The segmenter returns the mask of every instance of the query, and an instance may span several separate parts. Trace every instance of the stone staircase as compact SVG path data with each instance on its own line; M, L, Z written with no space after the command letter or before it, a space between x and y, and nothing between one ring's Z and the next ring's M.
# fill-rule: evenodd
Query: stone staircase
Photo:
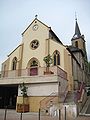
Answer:
M50 113L50 109L52 108L55 109L53 108L57 109L60 105L61 102L63 104L67 95L68 90L68 86L66 86L64 91L62 93L61 90L59 94L59 92L55 92L51 93L51 94L40 101L40 105L41 113L46 114L46 113Z
M74 92L70 92L70 90L67 94L66 98L64 102L65 103L70 103L75 102L75 93Z
M58 93L53 93L55 92L52 93L48 96L42 100L40 102L40 106L41 112L44 116L45 113L45 116L48 112L49 114L50 107L57 104L58 102Z
M48 114L49 112L50 114L50 108L53 107L56 109L58 108L59 104L61 103L64 103L65 98L65 94L61 93L63 94L60 94L60 103L59 102L59 100L58 93L51 93L51 94L42 100L41 99L40 105L41 113L44 115Z
M90 96L88 96L88 98L83 108L79 114L80 115L88 116L89 115L90 117Z

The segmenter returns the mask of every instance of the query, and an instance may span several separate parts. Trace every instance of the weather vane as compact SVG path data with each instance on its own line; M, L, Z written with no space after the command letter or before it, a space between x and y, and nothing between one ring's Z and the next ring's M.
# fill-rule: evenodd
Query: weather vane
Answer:
M39 17L37 16L39 15L35 15L35 18Z

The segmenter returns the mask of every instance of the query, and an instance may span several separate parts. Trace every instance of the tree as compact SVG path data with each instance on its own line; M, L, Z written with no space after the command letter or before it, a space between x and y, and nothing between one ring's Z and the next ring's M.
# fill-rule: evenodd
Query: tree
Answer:
M27 96L27 91L28 87L26 87L24 82L21 84L20 85L21 93L23 97L27 97L28 95Z
M27 88L24 82L21 84L20 83L20 88L22 96L21 99L22 97L23 104L22 101L20 107L21 108L17 107L17 111L22 112L20 113L24 112L22 113L30 111L29 110L28 97L27 92L28 86Z
M44 59L43 59L46 64L46 67L50 67L50 64L52 64L53 60L51 56L50 55L50 54L46 56L45 55Z
M90 74L90 60L88 63L89 72Z
M43 58L45 59L43 59L46 64L46 72L49 72L49 68L50 66L53 62L53 60L51 56L50 55L49 53L48 55Z

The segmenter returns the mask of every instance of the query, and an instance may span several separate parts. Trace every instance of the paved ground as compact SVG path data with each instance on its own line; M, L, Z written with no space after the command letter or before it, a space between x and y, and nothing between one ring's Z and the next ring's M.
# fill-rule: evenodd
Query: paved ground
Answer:
M20 117L21 117L21 113L18 113L14 110L8 110L7 113L6 120L21 120ZM23 113L22 116L22 120L39 120L39 117L38 113ZM59 119L48 116L41 116L41 119L40 120L57 120ZM0 120L5 120L5 110L4 109L0 109Z
M6 120L21 120L20 119L21 114L16 112L15 110L8 110L7 113ZM23 113L22 119L23 118L22 120L39 120L38 114L39 113ZM41 116L41 119L40 120L58 120L60 119L56 117L46 116ZM5 116L5 110L4 109L0 109L0 120L5 120L4 118ZM90 115L89 117L87 116L80 116L74 120L90 120ZM69 118L69 120L70 120L70 119Z
M90 116L78 116L80 117L76 118L76 120L90 120Z

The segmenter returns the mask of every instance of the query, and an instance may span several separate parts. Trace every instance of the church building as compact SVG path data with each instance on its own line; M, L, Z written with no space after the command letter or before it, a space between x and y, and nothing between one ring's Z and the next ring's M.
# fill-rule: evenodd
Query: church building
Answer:
M79 112L82 108L87 98L87 96L85 88L89 79L88 73L88 69L87 62L88 64L87 55L85 41L84 35L81 35L81 33L76 19L75 32L71 40L71 45L69 46L63 44L62 42L50 27L45 24L39 20L36 17L27 28L23 31L21 44L9 54L7 60L2 63L2 67L0 81L0 108L5 108L3 107L8 106L10 108L14 108L19 112L21 111L23 104L25 107L24 111L36 112L40 109L46 111L50 109L50 104L54 105L65 104L69 104L73 103L73 104L77 105L78 110ZM21 86L27 90L25 91L27 95L25 100L22 98L23 94L23 90L21 90Z

